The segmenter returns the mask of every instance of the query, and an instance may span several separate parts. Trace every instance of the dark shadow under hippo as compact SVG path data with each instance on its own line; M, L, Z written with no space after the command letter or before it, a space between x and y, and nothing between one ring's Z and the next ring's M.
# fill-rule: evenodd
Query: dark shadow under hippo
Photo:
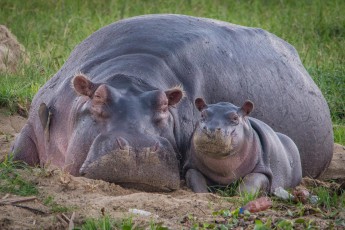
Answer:
M201 118L195 130L191 139L191 145L185 166L187 185L195 192L208 192L208 185L227 185L240 180L239 192L256 193L260 191L269 193L273 193L278 187L287 188L292 188L296 186L301 182L302 176L302 171L300 157L298 149L294 142L287 136L283 134L274 132L269 126L261 121L247 116L253 111L253 103L250 101L246 101L241 108L237 107L230 103L222 102L207 105L202 98L198 98L195 102L196 106L201 113Z
M194 98L203 97L209 104L225 100L237 105L247 99L253 101L258 109L251 115L266 123L274 129L291 137L298 147L301 155L303 174L313 177L319 176L329 164L332 157L333 141L332 126L328 106L321 93L302 65L295 49L286 42L272 34L261 29L245 27L215 20L179 15L147 15L122 20L100 29L77 46L61 69L40 89L33 99L28 120L14 144L13 151L17 160L23 160L32 165L44 165L48 163L62 167L73 174L120 183L149 186L155 189L173 190L179 188L179 162L184 160L190 138L198 119L198 112L194 107ZM184 93L186 97L181 99Z

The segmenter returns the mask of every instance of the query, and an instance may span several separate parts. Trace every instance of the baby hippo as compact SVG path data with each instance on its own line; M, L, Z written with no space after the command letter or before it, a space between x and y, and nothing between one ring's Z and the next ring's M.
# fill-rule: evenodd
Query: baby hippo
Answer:
M245 101L241 108L226 102L222 102L207 105L202 98L197 98L195 101L196 108L201 112L201 118L192 136L190 149L184 167L187 185L195 192L208 192L208 185L228 185L242 178L239 188L239 192L244 192L253 193L260 192L273 193L275 189L279 187L286 188L291 188L296 186L300 183L302 176L301 162L299 152L295 144L288 136L274 131L268 125L261 121L248 116L254 107L252 101Z

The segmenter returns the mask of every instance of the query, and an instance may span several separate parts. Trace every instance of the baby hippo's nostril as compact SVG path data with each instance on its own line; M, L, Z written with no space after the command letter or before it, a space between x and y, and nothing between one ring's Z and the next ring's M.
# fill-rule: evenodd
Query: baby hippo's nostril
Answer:
M153 153L158 151L159 149L159 143L157 140L154 145L150 147L150 151L153 152Z
M116 140L121 150L123 150L127 149L129 145L127 141L128 140L123 139L125 138L119 137L117 138L116 139Z

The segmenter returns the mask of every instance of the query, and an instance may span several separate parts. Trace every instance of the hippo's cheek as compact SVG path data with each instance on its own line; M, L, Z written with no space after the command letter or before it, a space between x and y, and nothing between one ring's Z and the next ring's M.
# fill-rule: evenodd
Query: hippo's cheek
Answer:
M179 177L178 161L174 152L170 151L164 151L163 147L159 151L155 151L151 148L144 148L139 151L135 149L123 150L118 150L104 154L100 158L90 157L95 160L91 161L86 160L80 170L80 174L88 178L105 180L106 181L120 184L131 185L135 187L152 190L163 190L167 191L179 189L180 178ZM88 153L94 155L98 153Z

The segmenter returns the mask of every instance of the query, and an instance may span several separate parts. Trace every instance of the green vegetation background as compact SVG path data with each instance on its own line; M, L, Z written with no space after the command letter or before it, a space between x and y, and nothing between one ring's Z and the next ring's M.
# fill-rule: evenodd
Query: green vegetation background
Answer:
M0 74L0 106L5 106L14 110L19 106L24 106L29 103L37 91L63 64L74 47L93 32L104 26L120 19L143 14L166 13L174 13L213 18L251 27L260 27L273 33L295 46L304 65L325 96L330 108L334 125L335 141L345 144L345 6L345 0L298 0L294 1L282 0L211 0L154 0L150 1L146 0L91 0L87 1L73 0L68 1L52 0L31 1L15 0L0 0L0 24L6 25L26 48L30 56L30 65L22 66L17 74Z

